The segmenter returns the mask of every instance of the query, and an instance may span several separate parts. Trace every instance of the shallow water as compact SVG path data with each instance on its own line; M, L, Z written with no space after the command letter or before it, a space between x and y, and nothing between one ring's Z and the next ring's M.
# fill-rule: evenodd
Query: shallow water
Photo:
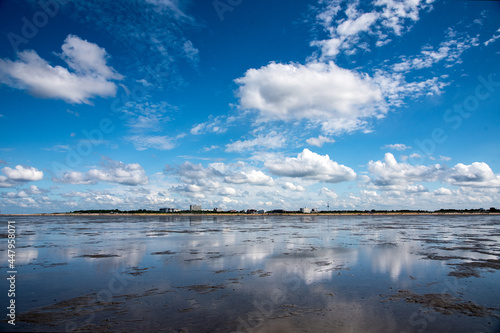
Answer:
M11 217L1 216L3 237L7 234L6 220L16 221L16 327L1 322L0 330L76 331L111 331L223 332L500 332L500 216L195 216L23 216ZM7 241L0 249L1 272L7 272ZM8 284L4 279L2 297L4 309L8 304Z

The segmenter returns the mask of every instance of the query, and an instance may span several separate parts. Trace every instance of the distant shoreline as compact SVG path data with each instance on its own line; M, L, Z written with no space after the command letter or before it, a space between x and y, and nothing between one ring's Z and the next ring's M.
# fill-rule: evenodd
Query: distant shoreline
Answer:
M468 216L473 215L500 215L500 212L380 212L370 213L366 212L352 213L333 212L329 213L271 213L257 214L235 213L212 213L206 212L208 213L112 213L46 213L24 214L0 214L0 216L80 216L163 216L167 217L180 216L192 217L199 216L404 216L429 216L452 215L464 215Z

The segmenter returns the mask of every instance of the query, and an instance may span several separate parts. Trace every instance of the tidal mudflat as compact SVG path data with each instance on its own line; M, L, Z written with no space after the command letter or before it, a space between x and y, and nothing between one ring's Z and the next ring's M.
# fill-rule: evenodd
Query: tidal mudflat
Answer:
M0 322L0 330L45 331L266 332L500 332L500 216L458 216L171 216L32 216L0 217L3 226L9 220L16 221L16 262L17 270L16 295L16 327ZM7 242L3 242L0 253L2 271L7 271ZM2 301L4 310L8 301L5 294ZM2 284L6 294L8 286L5 280Z

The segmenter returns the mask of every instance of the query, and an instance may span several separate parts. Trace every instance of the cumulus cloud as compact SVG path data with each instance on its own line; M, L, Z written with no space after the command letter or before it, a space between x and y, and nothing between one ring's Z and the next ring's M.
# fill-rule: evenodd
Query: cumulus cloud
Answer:
M336 183L344 181L354 180L356 177L356 173L350 168L331 160L328 155L320 155L313 152L308 149L304 149L297 157L287 157L284 159L278 160L269 160L265 162L265 165L272 174L280 176L291 177L298 177L306 179Z
M126 164L116 161L108 160L103 169L92 169L86 172L71 171L63 173L60 177L53 177L54 182L70 184L95 184L99 182L103 182L114 183L133 186L147 184L149 179L146 175L144 170L139 163Z
M193 164L186 161L174 171L180 178L183 183L196 185L200 187L200 191L210 192L216 190L234 192L221 184L223 183L236 184L244 184L264 186L270 186L275 184L273 178L267 175L263 171L253 169L249 166L241 162L232 164L216 163L212 163L205 167L200 164Z
M20 191L18 192L13 192L1 193L1 196L5 198L17 199L18 198L25 198L30 196L24 191Z
M206 198L203 188L195 184L184 184L182 185L176 186L172 188L172 191L181 193L190 197L195 198L202 199Z
M43 172L33 167L27 166L17 165L15 168L5 167L2 169L2 173L6 176L0 176L0 187L11 187L25 182L36 181L43 179Z
M306 140L306 142L310 145L320 147L322 147L324 143L334 143L335 141L334 139L330 138L320 135L319 137L315 138L313 137Z
M425 181L437 181L443 169L439 164L428 166L418 165L414 166L406 163L398 163L392 153L386 153L385 156L384 161L370 161L368 164L368 169L373 178L371 181L375 186L388 189L397 189L401 190L416 182Z
M449 189L441 187L441 188L438 189L434 191L433 192L434 195L443 196L447 196L452 195L452 191Z
M338 199L338 195L335 193L336 192L325 187L323 187L319 192L320 197L322 195L323 195L327 196L329 199L334 200Z
M425 193L430 191L427 188L420 184L417 185L408 185L406 191L406 193L412 194L413 193Z
M467 166L461 163L456 165L447 172L445 177L445 181L451 184L461 186L491 187L500 187L500 175L494 174L489 165L483 162L475 162Z
M313 41L310 45L319 47L321 52L313 54L309 60L316 59L322 62L338 58L340 54L349 58L360 51L364 53L369 52L374 48L383 46L391 41L390 36L399 36L411 29L413 23L418 21L420 12L432 9L431 1L421 0L398 1L394 0L377 0L371 5L364 4L362 10L360 2L352 2L332 0L320 1L317 19L329 36L325 39ZM443 60L448 67L461 62L460 57L463 52L472 46L478 46L477 38L471 38L467 36L460 36L453 38L454 31L449 30L445 40L436 48L427 45L417 56L401 56L401 62L391 65L384 64L370 68L376 72L372 77L372 83L376 83L388 105L399 106L403 105L403 99L420 97L424 95L439 95L448 84L438 77L433 77L424 79L420 78L415 82L407 82L405 74L411 71L429 67ZM384 71L380 68L389 68Z
M257 185L270 186L274 184L274 180L263 172L259 170L251 170L249 171L240 171L229 175L224 178L225 182L236 184L248 184Z
M115 96L117 88L113 80L120 80L124 77L117 73L113 68L108 66L107 62L109 57L105 50L97 45L73 35L68 35L62 47L61 57L72 71L61 66L51 66L47 61L43 59L33 50L22 51L17 54L19 58L15 61L0 59L0 82L16 89L26 90L32 94L44 98L62 99L67 102L79 104L83 103L90 104L90 99L97 96L104 97Z
M29 188L15 192L5 192L1 193L1 196L5 198L15 199L19 199L28 198L31 196L36 196L50 192L47 190L38 188L37 186L31 185Z
M458 186L483 187L500 187L500 174L494 174L489 165L483 162L477 162L467 165L460 163L451 168L447 168L438 164L428 166L420 165L412 165L405 163L398 163L395 158L391 153L386 153L383 161L370 161L367 167L372 177L364 180L379 188L389 190L405 190L409 193L427 192L428 190L421 185L413 185L418 182L432 182L437 181L447 183Z
M358 73L339 67L332 62L328 63L287 64L272 63L258 69L249 69L244 76L235 80L239 87L238 94L241 109L259 110L260 116L257 122L265 122L275 120L308 120L316 124L320 124L325 132L332 133L350 132L367 126L367 119L384 117L386 110L381 90L368 75Z
M282 188L288 190L298 192L305 192L306 190L303 186L294 184L290 182L285 182L282 186Z
M33 167L25 167L18 164L15 168L5 167L1 171L11 180L18 181L35 181L43 179L43 172L38 170Z

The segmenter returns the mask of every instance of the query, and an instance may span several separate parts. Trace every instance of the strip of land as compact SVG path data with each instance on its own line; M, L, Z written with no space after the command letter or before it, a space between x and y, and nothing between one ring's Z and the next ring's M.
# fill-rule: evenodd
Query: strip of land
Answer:
M182 212L170 213L148 212L118 212L103 212L99 213L95 212L61 213L44 213L22 214L0 214L0 216L115 216L113 215L122 216L192 216L190 217L198 216L256 216L354 216L358 215L367 216L388 216L395 215L399 216L404 215L412 216L421 215L437 216L442 215L500 215L500 211L485 211L481 212L475 211L431 211L420 211L416 212L412 211L407 212L397 211L369 212L371 211L346 211L348 212L340 211L325 212L307 213L294 212L272 213L274 212L258 213L252 213L238 212L234 213L226 212Z

